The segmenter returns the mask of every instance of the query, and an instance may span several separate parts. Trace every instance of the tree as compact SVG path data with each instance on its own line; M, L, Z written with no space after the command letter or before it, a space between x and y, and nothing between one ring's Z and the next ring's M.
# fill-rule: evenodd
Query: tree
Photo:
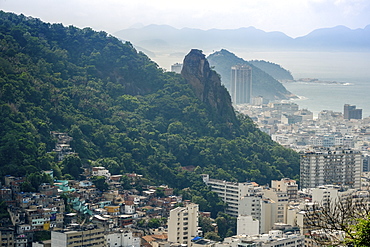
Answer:
M156 196L160 198L161 198L165 197L164 190L164 188L158 187L156 189Z
M210 217L200 216L199 219L199 228L200 226L203 232L203 234L205 234L209 232L211 232L215 230L215 228L213 224L215 224L211 218Z
M3 224L9 224L10 220L10 216L8 211L7 210L8 207L5 201L1 200L0 201L0 225L3 226Z
M370 205L368 202L369 197L352 196L354 197L340 198L323 203L316 202L305 207L304 222L313 240L322 245L339 245L347 243L348 245L350 243L356 246L370 246L369 238L370 228ZM344 233L344 239L342 234L339 233Z
M199 178L200 172L207 173L213 178L240 182L252 179L261 184L284 177L292 177L299 174L299 155L278 145L266 134L262 133L248 116L235 116L231 108L222 108L228 114L221 116L196 96L191 84L180 75L165 72L144 54L136 51L130 43L125 43L105 33L58 24L49 24L35 19L0 11L1 36L0 43L0 160L1 168L0 175L22 176L53 167L57 178L79 179L82 171L81 164L91 160L97 160L113 174L137 173L158 184L166 184L176 189L192 188L192 184ZM49 131L67 132L73 139L70 143L72 149L79 156L68 156L58 165L54 164L53 156L47 153L56 146ZM203 203L215 218L223 203L214 208L213 197L204 192L188 194L190 200L193 195L201 196L209 203ZM221 88L214 100L227 107L229 95ZM144 182L140 181L133 185L141 192ZM188 170L195 165L199 165L195 172Z
M93 176L92 178L91 176L91 181L94 183L95 187L101 191L106 191L109 187L109 186L106 182L106 178L103 176Z
M161 219L155 218L153 218L149 220L147 224L148 227L151 228L157 228L161 226Z
M221 238L216 232L210 231L212 232L207 232L204 236L204 238L209 239L215 241L220 241L221 239Z
M78 155L67 155L62 162L61 167L62 165L62 171L64 175L68 174L72 176L74 179L78 179L80 178L80 174L83 172L81 159L80 159Z
M356 246L362 247L365 246L370 246L370 217L365 218L367 219L360 219L358 223L359 224L357 224L353 226L355 234L354 235L354 239L353 241L349 241L351 242Z
M221 238L229 237L236 234L236 227L237 221L236 223L236 218L224 213L220 212L219 211L218 216L215 220L218 229L218 233Z

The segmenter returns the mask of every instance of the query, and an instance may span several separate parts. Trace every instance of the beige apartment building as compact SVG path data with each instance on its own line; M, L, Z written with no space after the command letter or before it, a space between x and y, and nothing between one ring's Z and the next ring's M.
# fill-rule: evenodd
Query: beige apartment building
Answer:
M86 246L102 247L106 246L106 242L104 234L104 229L100 228L91 227L87 227L87 228L79 230L74 230L52 231L51 234L51 245L54 247L69 247Z
M198 226L199 208L198 204L190 203L184 207L178 207L170 211L170 216L168 220L168 241L173 243L186 244L191 247L191 240L198 235Z

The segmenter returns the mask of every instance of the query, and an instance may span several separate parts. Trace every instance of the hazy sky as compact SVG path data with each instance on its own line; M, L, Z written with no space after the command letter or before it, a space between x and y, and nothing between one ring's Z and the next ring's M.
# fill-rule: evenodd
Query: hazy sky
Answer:
M54 23L62 23L66 25L73 25L81 28L89 26L96 30L102 30L112 33L132 26L139 23L144 25L155 24L167 24L179 28L187 27L205 29L217 28L222 29L233 29L252 26L265 31L281 31L292 37L302 36L317 28L332 27L339 25L344 25L353 29L362 28L370 24L370 0L227 0L133 0L0 0L0 9L2 10L39 18L44 21Z

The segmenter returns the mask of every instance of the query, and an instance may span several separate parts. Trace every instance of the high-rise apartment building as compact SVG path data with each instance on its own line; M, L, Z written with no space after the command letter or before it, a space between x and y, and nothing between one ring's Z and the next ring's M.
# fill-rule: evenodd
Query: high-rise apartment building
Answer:
M349 119L347 120L354 119L362 119L362 109L356 109L356 106L354 105L345 104L344 107L344 119Z
M313 150L309 150L300 153L300 176L301 188L315 188L319 186L328 184L337 185L350 188L361 188L361 182L362 156L359 151L341 147L333 147L331 148L314 148Z
M252 95L252 69L250 66L244 65L237 65L232 67L231 68L231 78L230 93L233 104L238 104L251 103Z
M203 174L203 180L207 185L211 187L211 190L217 193L218 195L227 205L225 212L230 215L236 217L240 214L240 207L245 204L240 204L240 200L244 197L253 196L258 193L255 188L257 184L248 182L242 183L231 182L222 180L212 179L207 174Z
M186 244L191 247L191 240L198 235L198 224L199 208L198 204L190 203L183 207L178 207L170 211L170 215L168 221L168 241L173 243Z

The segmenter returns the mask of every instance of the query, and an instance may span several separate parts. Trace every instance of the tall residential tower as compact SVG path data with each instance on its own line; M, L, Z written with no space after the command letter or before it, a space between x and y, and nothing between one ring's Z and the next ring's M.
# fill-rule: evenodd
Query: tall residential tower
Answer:
M301 152L300 157L300 178L301 188L316 188L316 187L328 184L357 189L361 187L361 177L362 157L361 152L346 148L339 147L325 148L320 148L318 147L313 150L308 150L305 152Z
M356 109L356 106L354 105L345 104L344 107L344 119L349 119L347 120L354 119L362 119L362 109Z
M230 93L233 104L238 104L251 103L252 95L252 69L250 66L244 65L237 65L232 67L231 68L231 89Z
M198 226L199 208L198 204L190 203L183 207L178 207L170 211L170 216L168 220L168 241L173 243L186 244L187 246L191 246L191 240L198 235Z

